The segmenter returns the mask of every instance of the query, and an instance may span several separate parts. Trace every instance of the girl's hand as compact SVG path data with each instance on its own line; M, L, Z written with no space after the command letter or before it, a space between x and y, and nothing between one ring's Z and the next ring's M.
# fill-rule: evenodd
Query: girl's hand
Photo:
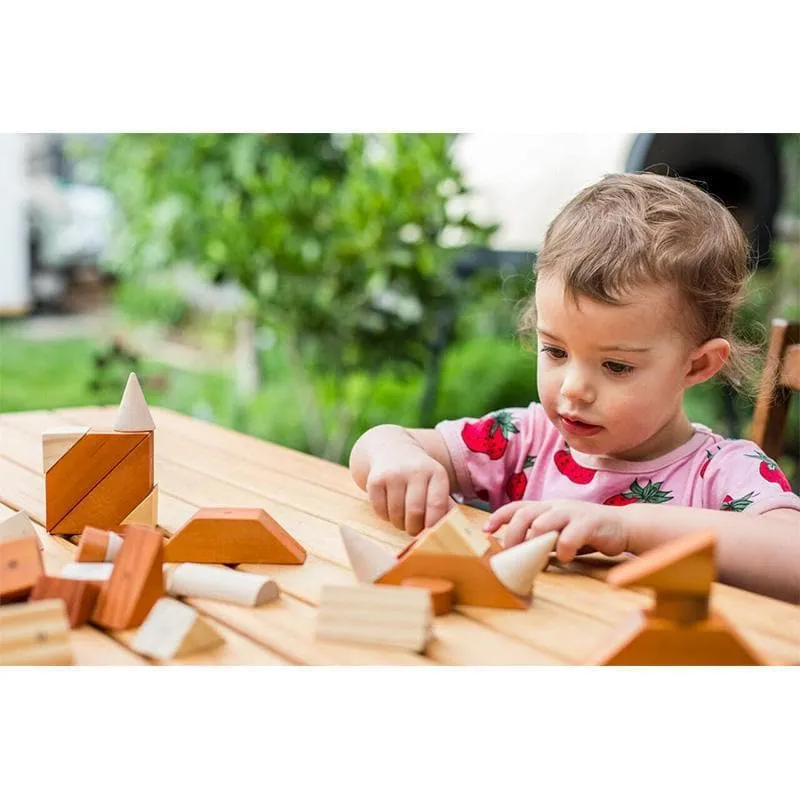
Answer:
M555 500L551 501L520 501L509 503L491 514L484 526L484 531L491 534L507 523L502 540L506 548L551 531L560 532L556 547L556 555L561 562L571 561L582 547L588 546L608 556L618 555L628 550L629 534L622 515L617 508L576 500Z

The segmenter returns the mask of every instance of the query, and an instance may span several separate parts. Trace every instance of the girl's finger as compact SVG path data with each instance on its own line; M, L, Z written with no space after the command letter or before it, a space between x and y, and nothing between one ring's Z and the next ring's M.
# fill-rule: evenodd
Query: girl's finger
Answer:
M388 510L386 488L384 484L381 483L367 484L367 490L370 503L376 514L382 519L389 520Z
M429 490L427 479L423 476L410 479L407 489L405 499L405 507L404 530L411 535L417 535L423 528L425 523L427 498Z
M391 523L398 529L403 530L405 522L405 501L407 486L406 481L401 481L387 486L387 494L388 516Z
M571 521L562 529L556 545L556 555L559 561L566 563L574 559L578 552L587 542L591 538L594 528L592 521L585 518Z
M570 514L568 510L551 508L538 515L532 523L533 534L537 535L551 531L561 531L570 521Z
M427 487L427 499L425 511L424 527L428 528L437 523L455 504L450 497L449 493L450 489L449 479L445 470L434 472Z
M532 509L521 507L510 521L503 532L503 544L506 549L524 541L531 525L532 520L536 512Z
M507 504L498 509L491 514L484 524L483 530L488 533L494 532L503 525L509 522L519 509L524 508L533 508L541 510L542 505L546 507L546 503L540 503L532 501L516 501Z

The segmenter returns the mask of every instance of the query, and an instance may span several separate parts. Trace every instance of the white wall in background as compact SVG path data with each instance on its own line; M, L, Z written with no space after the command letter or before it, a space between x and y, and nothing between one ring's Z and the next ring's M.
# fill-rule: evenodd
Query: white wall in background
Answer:
M0 315L25 313L31 302L27 239L27 224L25 214L25 184L24 137L20 134L0 134Z

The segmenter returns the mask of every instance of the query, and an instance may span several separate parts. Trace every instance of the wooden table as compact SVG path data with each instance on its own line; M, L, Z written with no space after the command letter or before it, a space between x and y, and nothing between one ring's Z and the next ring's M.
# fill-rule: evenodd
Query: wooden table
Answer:
M614 589L602 581L604 569L580 564L564 569L551 567L536 580L534 601L528 612L461 606L453 613L435 619L435 638L424 656L386 649L314 641L314 623L322 585L354 583L337 525L344 522L398 551L411 539L376 517L344 467L166 410L151 409L156 423L156 481L159 487L159 524L174 532L201 506L258 506L270 513L309 551L303 566L240 566L244 570L274 576L283 592L280 600L253 610L210 600L189 600L226 640L217 650L165 663L220 665L438 665L557 665L586 663L628 613L651 602L646 592ZM43 543L46 569L53 574L74 557L75 544L61 537L47 535L41 527L45 515L40 434L48 428L75 424L111 428L117 408L82 408L0 415L0 519L21 508L34 520ZM771 664L800 663L800 607L716 584L711 599ZM136 654L129 647L134 631L110 635L89 625L71 632L76 663L84 665L141 665L157 663ZM476 518L484 513L468 509Z

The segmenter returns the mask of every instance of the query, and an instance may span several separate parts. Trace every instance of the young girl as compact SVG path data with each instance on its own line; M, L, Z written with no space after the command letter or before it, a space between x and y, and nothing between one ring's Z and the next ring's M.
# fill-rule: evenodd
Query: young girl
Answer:
M722 373L737 386L748 373L748 347L733 337L732 324L748 274L746 238L733 217L720 203L690 183L650 174L609 176L579 193L552 221L538 259L536 292L522 318L522 331L536 330L539 352L537 379L540 403L497 411L483 417L440 422L433 430L381 425L367 431L351 450L350 467L357 485L366 490L375 513L413 535L436 522L452 507L451 493L464 502L482 498L494 510L484 527L488 534L505 525L504 546L553 530L560 531L555 554L565 563L585 546L611 556L626 552L638 554L681 534L709 528L717 530L719 580L793 602L800 602L800 503L778 466L750 441L725 439L700 424L691 424L682 407L684 390Z

